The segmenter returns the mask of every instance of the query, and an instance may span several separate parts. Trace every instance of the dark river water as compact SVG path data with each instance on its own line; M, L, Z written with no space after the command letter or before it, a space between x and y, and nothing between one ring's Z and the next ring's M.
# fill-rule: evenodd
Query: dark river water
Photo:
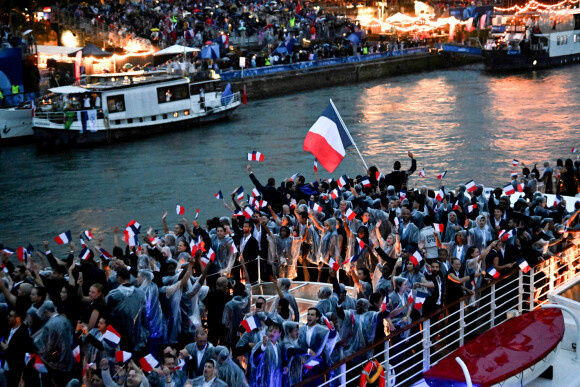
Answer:
M161 228L161 216L167 209L170 228L179 218L174 211L177 203L185 207L185 216L192 221L196 208L200 208L200 219L230 214L214 196L220 189L227 198L236 186L243 185L247 194L253 187L246 173L246 153L255 149L266 155L263 163L252 163L256 175L264 184L270 175L279 180L299 172L312 179L312 155L302 151L302 142L308 130L332 98L368 165L376 165L384 172L389 172L395 160L401 160L404 168L411 166L406 152L412 149L418 161L418 169L425 168L426 178L420 180L415 173L410 183L437 185L436 175L448 169L445 184L450 187L472 180L486 185L503 186L509 181L514 157L530 165L575 156L570 153L572 147L580 148L580 97L579 66L573 66L539 72L499 76L484 73L480 65L453 70L423 73L319 90L255 101L239 108L233 120L177 133L90 149L72 150L51 154L37 154L34 144L5 148L0 151L0 178L2 193L0 204L0 242L13 248L31 243L38 248L43 240L51 240L60 233L71 229L74 242L83 229L92 228L93 234L106 236L105 246L112 246L112 230L114 226L124 227L133 218L145 227ZM349 148L347 157L335 172L334 178L346 173L352 176L364 173L364 168L354 148ZM323 171L320 178L328 178L329 174Z

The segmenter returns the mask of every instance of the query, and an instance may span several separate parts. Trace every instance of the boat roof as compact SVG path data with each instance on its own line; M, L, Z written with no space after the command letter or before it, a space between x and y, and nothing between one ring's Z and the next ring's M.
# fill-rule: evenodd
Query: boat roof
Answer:
M63 86L52 88L49 89L50 92L63 94L84 93L90 91L86 89L81 87L69 85L70 86Z

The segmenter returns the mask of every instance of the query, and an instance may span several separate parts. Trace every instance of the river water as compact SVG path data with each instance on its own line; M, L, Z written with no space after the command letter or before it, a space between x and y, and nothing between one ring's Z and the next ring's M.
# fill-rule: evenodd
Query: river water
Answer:
M509 181L514 157L529 165L575 156L570 153L572 147L580 148L580 83L577 76L580 66L572 66L539 72L499 76L484 73L480 64L459 69L416 74L253 101L239 108L232 120L187 131L91 149L70 150L52 154L37 154L34 145L5 148L0 151L0 179L3 192L0 202L0 242L13 248L32 242L38 249L42 240L51 240L62 231L72 230L74 242L83 230L91 227L93 234L106 236L105 246L112 246L112 230L114 226L123 227L134 218L145 227L161 228L161 216L167 209L170 228L179 218L175 212L176 203L184 206L186 219L193 220L196 207L200 209L200 219L230 214L214 196L220 189L227 199L236 186L243 185L247 194L253 187L246 173L246 153L255 149L266 155L263 163L252 163L256 176L265 184L267 177L286 178L299 171L311 180L313 156L302 151L302 142L308 130L332 98L368 165L377 165L383 173L389 172L395 160L401 160L403 168L411 166L406 152L412 149L418 161L418 169L424 168L427 176L423 179L413 176L411 183L437 185L436 175L448 169L444 184L449 187L472 180L486 185L503 186ZM352 176L364 173L364 168L354 148L349 148L347 157L335 172L334 178L346 173ZM320 178L326 178L330 175L323 171Z

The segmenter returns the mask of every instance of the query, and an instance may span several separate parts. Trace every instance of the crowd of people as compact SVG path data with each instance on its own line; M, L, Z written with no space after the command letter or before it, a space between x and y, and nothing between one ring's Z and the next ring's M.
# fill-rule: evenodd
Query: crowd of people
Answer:
M311 377L315 386L326 376L319 376L327 367L351 356L349 364L356 365L373 355L363 350L383 338L467 295L480 297L480 288L494 278L494 271L507 276L524 258L530 267L557 254L577 235L579 200L573 213L566 210L565 199L548 203L542 191L572 196L580 192L578 177L580 170L569 158L552 169L547 162L541 174L525 167L506 187L494 189L487 198L483 186L469 183L452 190L411 187L408 180L418 167L413 153L409 152L411 166L405 170L398 160L391 172L383 176L374 165L363 176L321 180L315 167L312 183L299 174L278 184L272 176L263 185L248 164L250 195L240 186L224 202L233 215L208 219L204 225L184 219L169 229L166 212L161 218L162 232L132 221L122 230L114 229L114 240L105 246L103 237L85 230L78 245L67 231L54 240L71 248L67 257L56 257L48 240L35 253L33 247L13 249L3 246L0 316L2 361L0 384L14 386L23 381L26 386L48 385L133 386L289 386ZM293 281L322 282L316 306L302 311L290 291ZM273 282L277 295L273 300L252 296L252 284ZM408 331L391 339L400 344L389 360L394 364L406 356ZM433 324L458 325L459 316L451 318L434 314ZM509 187L523 196L511 205ZM329 372L336 376L341 368Z

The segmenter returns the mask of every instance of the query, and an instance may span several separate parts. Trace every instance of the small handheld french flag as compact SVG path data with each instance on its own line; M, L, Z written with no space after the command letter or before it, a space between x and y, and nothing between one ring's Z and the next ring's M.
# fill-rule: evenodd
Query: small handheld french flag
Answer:
M420 251L415 251L415 252L409 259L413 264L416 268L423 259L422 255L418 252Z
M299 176L299 172L298 172L294 174L290 177L290 181L295 181L295 179Z
M118 363L124 363L130 360L132 356L133 355L129 352L123 351L117 351L115 355L115 361Z
M250 219L252 216L254 212L248 205L244 210L243 213L244 216L248 219Z
M339 268L339 263L337 262L332 258L329 259L329 264L330 268L336 272Z
M72 239L70 230L69 230L63 233L54 238L58 245L59 244L65 244L70 243L70 242Z
M361 249L364 249L366 245L364 241L357 237L356 238L357 243Z
M504 186L503 191L507 196L515 194L515 190L512 184L507 184L509 185Z
M508 230L503 230L499 233L498 238L504 241L506 241L511 237L514 235L513 230L507 231Z
M518 192L523 192L525 187L525 182L521 182L523 183L518 184L517 188Z
M331 198L333 199L337 199L340 195L340 193L338 189L335 189L331 191Z
M85 230L82 235L85 239L89 241L92 240L93 236L90 230L89 228L89 230Z
M368 178L366 178L366 177L362 179L361 184L366 188L370 188L371 186L371 184Z
M311 370L314 367L320 364L320 361L314 358L313 358L304 364L304 366L307 370Z
M444 187L441 187L439 191L436 196L436 200L440 202L441 201L442 201L445 196Z
M86 247L82 249L79 255L79 258L84 261L88 259L89 259L91 253L89 249Z
M78 344L73 350L73 356L78 364L79 363L81 362L81 354L80 347Z
M121 339L121 335L110 325L108 325L105 332L102 337L104 341L108 342L112 347L116 347L119 343Z
M319 212L317 213L322 213L323 211L323 207L318 204L319 203L314 203L313 206L313 210Z
M159 362L154 358L152 354L148 354L148 355L140 359L139 362L143 371L147 372L151 372L153 369L159 365Z
M466 188L469 193L473 192L477 190L477 187L474 181L475 180L470 180L470 181L466 183Z
M425 178L425 172L423 168L420 172L419 170L419 175L421 178Z
M178 204L176 206L176 214L179 215L184 215L185 211L185 208L182 206Z
M314 161L314 165L313 169L314 167L314 172L317 172L318 170L318 163L316 159Z
M401 200L404 200L405 199L407 195L407 191L406 190L402 190L399 192L399 196Z
M196 210L196 214L194 219L197 220L199 216L199 211L200 211L198 207Z
M254 150L250 153L248 153L248 161L257 161L261 162L264 161L264 155Z
M237 201L241 201L244 197L244 191L243 186L241 186L234 192L238 195L236 197Z
M446 169L443 173L437 176L437 179L442 180L445 176L447 172L447 171Z
M252 195L253 197L257 197L261 196L261 193L257 190L259 189L255 188L252 191Z
M573 147L571 151L573 153L577 153L578 152L577 148Z
M487 269L487 274L493 278L495 279L500 277L500 272L499 272L492 266Z
M337 181L338 186L341 188L346 185L348 184L348 176L346 175L342 175Z
M323 315L322 317L324 322L328 328L330 330L334 330L334 328L330 323L330 322L327 317Z
M433 224L434 229L440 233L443 233L444 231L444 224L434 223Z
M223 195L221 191L221 190L216 194L214 195L218 200L223 199Z
M472 212L477 208L477 204L475 204L467 206L467 213L471 213Z
M106 250L102 248L99 248L100 252L101 252L101 256L109 260L112 259L112 255Z
M345 214L348 220L352 221L356 216L356 212L353 211L349 208L348 207Z
M453 211L461 209L462 207L459 206L459 201L456 201L455 204L454 204L452 209Z
M419 310L422 308L423 304L428 296L428 293L418 291L416 296L415 299L415 303L414 308L418 310Z
M16 252L17 254L17 258L22 262L26 262L28 261L29 253L27 249L23 247L18 247Z
M519 163L519 160L515 159L514 158L512 163L515 168Z
M257 315L253 315L241 321L241 325L245 330L248 333L252 332L253 330L258 328L261 324L261 322Z
M520 258L517 262L520 268L524 273L528 273L531 269L531 268L528 263L524 258Z

